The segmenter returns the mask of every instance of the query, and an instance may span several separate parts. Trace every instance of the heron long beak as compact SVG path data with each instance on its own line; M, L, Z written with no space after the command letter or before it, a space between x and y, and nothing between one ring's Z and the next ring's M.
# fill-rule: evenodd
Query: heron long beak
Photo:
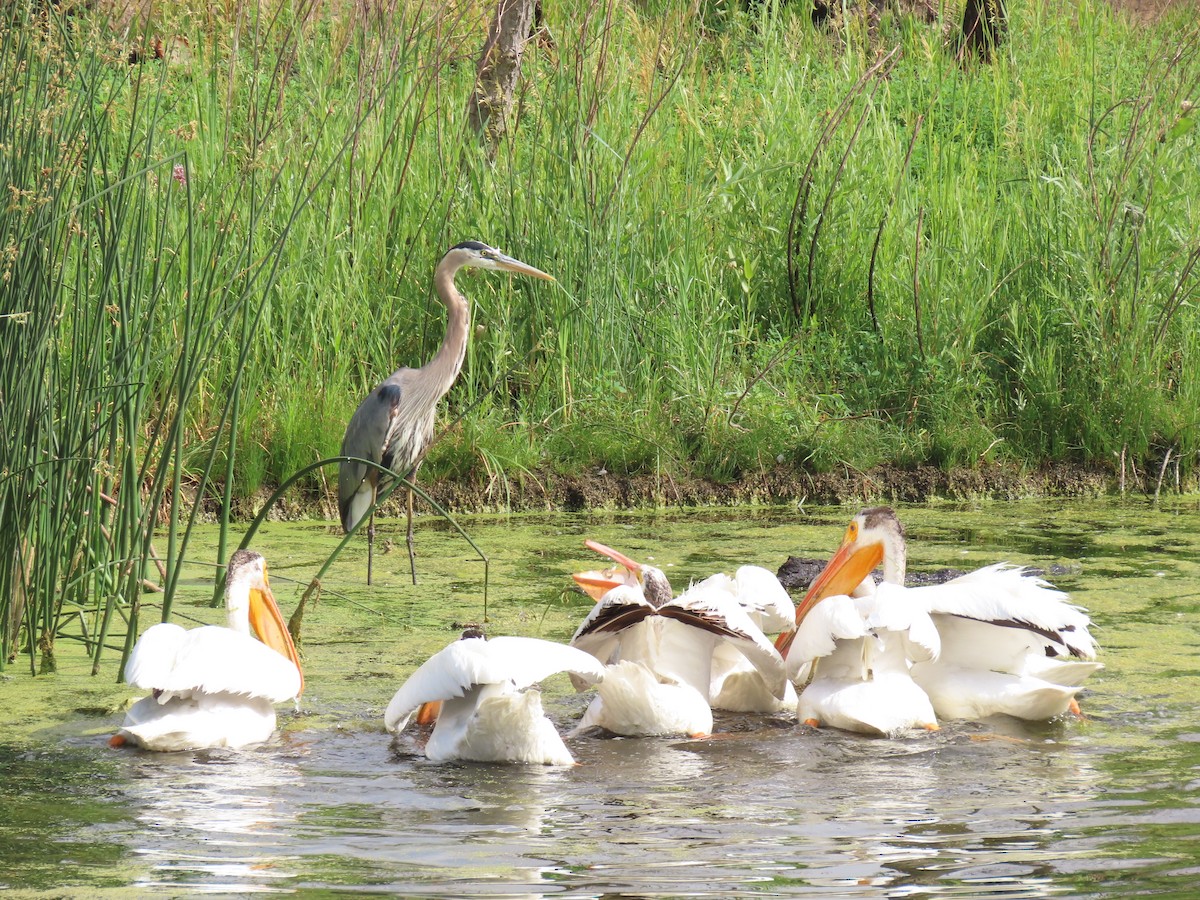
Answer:
M504 271L550 281L556 281L555 277L536 268L506 255L500 255L496 260L497 268Z
M797 628L816 604L827 597L852 593L883 559L884 549L881 543L873 543L862 546L848 534L837 551L810 586L805 596L796 608L795 623ZM795 628L780 634L776 641L776 648L785 658L795 635Z
M301 681L298 696L303 693L303 672L297 651L270 588L265 573L262 588L251 588L250 593L249 613L250 625L261 641L293 662L300 674Z

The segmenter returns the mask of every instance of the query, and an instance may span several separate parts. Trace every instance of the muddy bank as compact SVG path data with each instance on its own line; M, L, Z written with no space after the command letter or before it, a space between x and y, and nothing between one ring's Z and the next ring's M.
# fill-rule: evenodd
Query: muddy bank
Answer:
M910 503L941 499L956 501L1046 498L1092 498L1120 492L1114 473L1093 468L1056 464L1034 469L997 465L946 471L935 467L902 468L887 466L864 471L847 469L823 474L777 469L725 483L663 475L622 476L609 473L565 475L542 472L518 475L505 479L473 479L439 482L423 479L418 483L441 505L451 513L514 511L570 511L674 507L778 505L782 504L851 505L862 503ZM275 521L314 518L336 519L335 498L297 491L280 502L269 518ZM251 501L240 501L234 511L236 519L251 519L270 494L265 489ZM1154 494L1156 479L1142 479L1126 484L1128 494ZM387 502L383 514L390 516L404 515L400 499ZM1174 492L1174 482L1169 478L1161 490ZM214 508L205 510L206 518L216 513Z

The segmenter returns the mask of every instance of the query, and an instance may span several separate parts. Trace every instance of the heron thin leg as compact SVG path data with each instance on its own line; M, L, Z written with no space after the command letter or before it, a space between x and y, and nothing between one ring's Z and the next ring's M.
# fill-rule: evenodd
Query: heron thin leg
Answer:
M413 493L411 489L407 489L407 527L406 540L410 562L410 568L412 576L412 584L417 585L417 578L415 570L415 558L413 524Z
M367 586L372 586L373 543L375 536L375 530L374 521L375 513L374 508L372 508L370 521L367 529L368 545Z

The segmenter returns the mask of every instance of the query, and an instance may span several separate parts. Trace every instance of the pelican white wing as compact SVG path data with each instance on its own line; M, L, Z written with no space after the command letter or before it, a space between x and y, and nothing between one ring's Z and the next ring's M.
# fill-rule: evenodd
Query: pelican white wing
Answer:
M775 634L793 626L795 617L795 604L774 573L762 567L749 565L738 567L733 579L736 600L747 612L758 627L767 634Z
M930 613L941 637L943 651L937 660L919 661L913 668L913 678L928 692L939 715L948 718L980 718L1001 713L1032 720L1052 718L1069 710L1084 681L1103 666L1094 660L1097 646L1089 631L1090 621L1082 609L1067 602L1067 595L1019 568L996 564L972 572L944 584L908 590Z
M859 597L828 596L812 607L802 622L789 651L789 671L795 678L812 678L799 697L797 716L808 724L827 725L858 732L888 734L914 727L936 728L936 716L927 694L914 682L909 670L913 659L936 659L940 648L939 636L928 614L885 590Z
M199 694L231 694L265 698L273 702L283 702L299 695L301 684L299 669L289 659L252 637L222 626L205 626L189 630L170 623L154 625L142 635L131 654L125 669L126 680L142 688L156 691L158 703L166 703L173 697L187 698Z
M645 598L640 588L628 585L617 585L604 594L577 629L571 640L571 646L587 652L603 663L612 662L618 652L622 633L655 613L655 609Z
M590 654L575 648L540 639L508 636L490 639L472 638L455 641L437 653L415 670L393 697L385 713L385 726L392 731L402 731L409 718L422 704L462 698L479 685L503 685L508 693L518 691L554 674L565 672L591 683L603 678L604 666Z
M713 708L744 712L773 713L795 708L796 695L791 683L785 680L784 693L781 697L774 693L775 683L768 685L763 675L738 647L728 642L721 642L713 649L712 662L711 696ZM773 573L760 566L740 566L732 578L723 574L714 575L692 588L726 592L731 602L740 606L761 632L773 634L791 628L794 622L795 610L792 600ZM775 670L772 660L771 673Z
M1029 637L1009 634L1016 642L1035 641L1045 656L1066 657L1089 660L1095 658L1097 646L1089 631L1090 620L1081 608L1067 602L1067 594L1055 589L1040 578L1027 574L1023 568L998 563L975 570L943 584L910 589L910 594L931 614L976 620L1013 632L1025 632ZM954 624L939 618L939 626L943 633ZM993 632L997 639L1001 639L1001 632Z
M689 589L659 611L660 615L688 624L714 635L727 647L737 651L760 675L767 690L778 700L785 696L787 680L786 668L781 656L739 601L722 589L705 588L710 579ZM715 647L709 651L710 661L715 651Z
M854 599L844 594L824 598L812 608L798 626L787 656L788 675L793 681L799 683L807 678L812 661L832 654L837 647L837 641L865 638L868 633L867 625Z

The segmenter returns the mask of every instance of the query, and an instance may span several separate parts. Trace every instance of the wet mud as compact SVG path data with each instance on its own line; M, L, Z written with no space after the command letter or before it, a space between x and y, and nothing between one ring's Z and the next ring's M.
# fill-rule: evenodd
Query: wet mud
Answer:
M1120 487L1110 471L1057 463L1037 468L996 465L946 470L930 466L911 468L884 466L862 471L849 468L819 474L782 468L756 473L728 483L663 475L624 476L605 472L566 475L547 472L524 473L507 479L471 478L443 481L421 478L420 487L451 514L501 512L614 510L738 506L799 505L847 505L874 503L917 503L940 499L956 501L1064 498L1081 499L1117 494ZM334 497L297 491L284 498L269 515L270 520L337 519ZM266 487L251 498L237 502L234 519L252 519L271 492ZM398 494L382 506L382 515L403 516L402 495ZM1153 492L1154 484L1141 483L1140 492ZM216 509L204 509L205 518L215 519ZM1140 490L1131 483L1130 493Z

